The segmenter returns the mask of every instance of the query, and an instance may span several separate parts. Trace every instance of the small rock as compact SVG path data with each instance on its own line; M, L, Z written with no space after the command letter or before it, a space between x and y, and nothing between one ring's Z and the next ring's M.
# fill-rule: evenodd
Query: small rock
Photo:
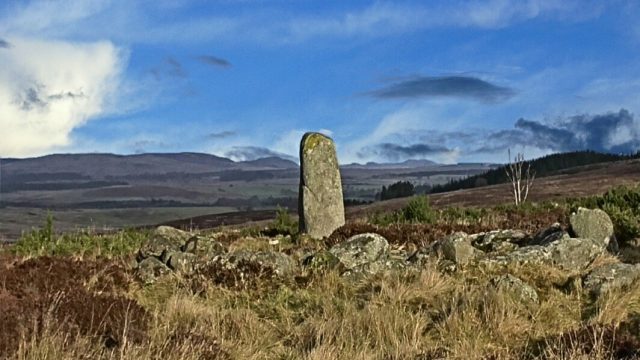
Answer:
M593 270L583 278L583 287L587 292L593 296L599 296L612 290L628 287L633 284L636 280L640 279L640 264L612 263L596 268Z
M171 270L161 261L154 257L149 257L139 262L136 271L137 275L143 283L148 284L152 284L159 277L171 272Z
M500 251L504 252L514 250L518 247L518 244L525 242L529 237L526 233L520 230L496 230L490 232L471 235L471 242L474 247L485 252L491 252Z
M199 240L198 236L193 236L187 240L181 247L181 252L195 253L197 249L198 245L198 240Z
M544 246L549 244L564 237L569 237L569 235L564 231L559 223L555 223L548 228L542 230L534 235L533 238L527 245L539 245Z
M303 266L307 266L314 270L330 270L338 268L341 264L339 259L334 254L327 250L320 250L314 254L310 255L304 257L302 261Z
M383 237L374 233L365 233L353 236L342 243L333 246L329 251L332 254L343 264L346 270L353 270L363 266L367 267L367 272L374 272L378 270L379 266L385 263L389 255L389 242Z
M407 257L406 262L411 265L418 267L423 267L432 260L437 255L431 246L427 246L429 247L422 248L415 251Z
M551 255L548 248L541 246L534 245L532 246L526 246L518 249L507 254L490 253L478 260L479 264L490 268L499 267L504 267L510 265L539 264L550 263Z
M444 259L452 261L456 264L461 265L465 265L478 256L482 254L482 252L471 245L471 240L467 234L463 232L456 232L445 239L439 242L439 251Z
M596 241L601 242L613 252L617 252L618 246L614 233L614 227L612 222L607 213L600 209L588 209L580 207L577 212L573 213L570 217L571 230L575 236L575 237L592 239Z
M192 273L196 265L197 259L196 255L191 253L181 252L172 252L167 254L167 263L168 267L178 273L187 274Z
M209 236L198 235L189 239L185 244L183 248L183 252L190 252L195 254L199 257L209 259L221 254L228 252L226 248L222 243Z
M532 303L539 304L539 297L537 291L530 285L518 278L510 274L508 274L492 279L491 284L497 289L513 295L517 299L526 303Z
M137 257L139 261L146 258L155 257L167 262L165 256L167 252L176 251L181 251L184 244L190 237L189 233L167 226L159 226L151 235L147 241L142 246L139 250Z

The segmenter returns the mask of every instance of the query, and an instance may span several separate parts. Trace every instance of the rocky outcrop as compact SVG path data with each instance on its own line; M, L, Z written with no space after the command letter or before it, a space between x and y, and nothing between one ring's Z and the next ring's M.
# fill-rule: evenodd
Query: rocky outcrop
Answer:
M318 239L329 236L336 229L345 224L345 216L341 180L335 146L333 140L321 133L308 133L303 136L300 146L300 166L299 207L299 225L301 233L305 233L312 237Z
M607 239L613 238L612 227L609 227L610 221L605 213L598 212L592 213L583 208L574 218L576 233L590 237L572 237L557 223L531 236L521 230L498 230L470 235L461 232L455 233L423 249L417 251L407 258L407 262L411 264L423 264L428 260L436 257L451 264L456 268L472 263L487 267L503 267L512 265L535 264L546 264L568 271L580 271L584 269L596 258L606 252L609 243ZM590 223L586 219L597 219Z
M150 235L146 242L141 246L136 257L138 277L145 283L151 283L158 277L172 272L186 274L193 272L199 264L224 252L226 248L212 238L194 234L167 226L158 226Z
M482 251L475 248L472 244L472 238L467 234L463 232L458 232L451 235L439 243L439 252L444 259L451 261L459 265L465 265L483 253Z

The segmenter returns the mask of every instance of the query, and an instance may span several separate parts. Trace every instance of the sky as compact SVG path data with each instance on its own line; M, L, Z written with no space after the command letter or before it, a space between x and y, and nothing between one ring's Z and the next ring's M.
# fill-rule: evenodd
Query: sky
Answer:
M626 154L640 150L640 22L639 1L542 0L434 1L186 0L3 0L0 5L0 157L28 157L56 153L104 152L126 154L149 152L203 152L245 161L273 155L296 159L300 140L306 131L321 131L336 141L340 163L395 162L411 159L427 159L443 163L508 161L508 149L532 158L552 153L585 149Z

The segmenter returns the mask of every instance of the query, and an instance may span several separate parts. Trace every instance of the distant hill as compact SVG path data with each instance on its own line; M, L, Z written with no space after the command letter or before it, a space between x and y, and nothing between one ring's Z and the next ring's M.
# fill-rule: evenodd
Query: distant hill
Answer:
M640 158L640 152L636 154L632 155L608 154L591 151L578 151L574 152L560 153L548 155L543 157L528 161L537 178L554 175L563 170L587 165ZM483 173L452 181L446 184L441 185L437 185L432 188L431 193L439 193L484 186L506 183L508 180L506 174L506 165L501 166Z
M262 167L272 169L297 169L298 165L296 162L278 157L267 157L254 160L240 162L239 164L244 164L249 166L259 168L257 167Z
M368 169L372 170L385 169L413 169L417 168L424 167L438 166L439 164L430 160L415 160L411 159L402 162L396 163L385 163L369 162L365 164L353 163L341 166L342 168L347 169Z
M298 165L288 160L272 157L250 161L236 162L230 159L209 154L185 152L187 153L152 153L128 155L104 154L100 153L78 154L56 154L33 158L19 159L3 159L1 163L3 177L9 178L17 176L27 179L41 177L59 178L61 174L65 174L66 180L83 179L99 180L131 176L149 176L175 173L196 174L217 172L227 170L257 170L261 169L274 170L294 168Z

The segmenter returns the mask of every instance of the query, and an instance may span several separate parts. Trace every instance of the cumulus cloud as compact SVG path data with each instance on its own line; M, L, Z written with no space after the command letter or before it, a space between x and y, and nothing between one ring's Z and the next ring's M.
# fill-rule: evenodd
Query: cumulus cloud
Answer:
M278 157L289 160L296 161L298 159L292 156L263 147L251 146L234 146L233 148L225 153L225 157L227 157L235 161L249 161L269 157Z
M202 55L195 58L202 63L213 66L225 68L231 67L232 65L228 60L214 56L208 55Z
M446 97L465 98L490 103L505 101L515 95L515 91L511 88L499 86L475 77L465 76L445 76L437 77L415 76L395 83L383 88L367 93L371 96L382 99L410 99L440 97Z
M584 150L591 150L600 152L621 153L632 153L640 150L640 126L632 113L625 109L621 109L617 112L610 112L602 114L582 114L559 119L553 122L545 123L538 121L522 119L517 120L513 129L498 131L489 135L487 139L488 144L475 150L477 152L494 152L503 151L515 145L523 146L557 152Z
M69 145L71 132L94 117L104 113L110 101L114 101L125 56L111 42L76 43L60 41L46 41L23 38L12 38L10 51L0 51L0 61L3 65L0 69L0 128L3 134L11 134L0 141L0 155L16 157L38 155Z

